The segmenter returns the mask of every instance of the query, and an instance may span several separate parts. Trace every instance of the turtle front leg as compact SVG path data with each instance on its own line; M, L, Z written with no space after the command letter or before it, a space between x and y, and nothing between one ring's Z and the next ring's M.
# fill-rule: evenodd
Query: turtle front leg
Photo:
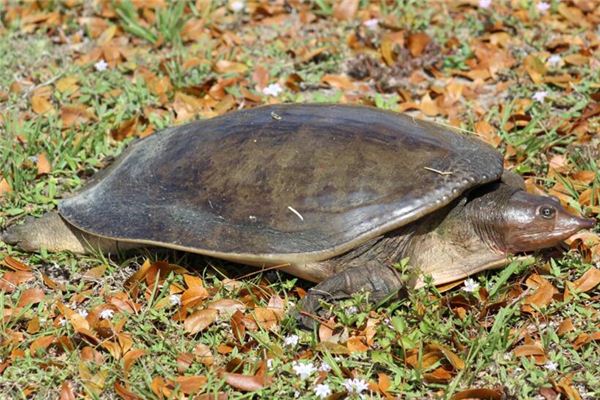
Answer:
M394 293L405 287L406 283L402 278L399 272L393 268L377 262L369 262L363 266L348 268L325 280L309 290L307 294L298 305L299 313L299 322L304 328L312 329L322 309L321 300L332 301L337 301L351 297L355 293L363 291L371 293L369 299L372 303L377 303Z

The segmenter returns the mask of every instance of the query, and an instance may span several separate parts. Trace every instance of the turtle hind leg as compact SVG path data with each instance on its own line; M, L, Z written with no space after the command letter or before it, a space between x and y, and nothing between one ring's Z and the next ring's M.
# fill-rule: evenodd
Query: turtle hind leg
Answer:
M370 293L369 302L377 303L405 288L407 283L397 270L378 262L367 262L364 266L348 268L325 280L309 290L307 294L301 301L298 306L300 325L311 330L322 311L321 300L330 301L336 301L349 298L355 293L363 291Z
M126 247L114 240L101 238L84 232L67 223L56 211L51 211L38 218L28 217L23 224L11 226L5 231L0 234L0 240L26 251L40 251L42 248L52 252L63 251L68 251L82 254L97 251L105 253L115 252ZM131 244L127 247L131 248Z

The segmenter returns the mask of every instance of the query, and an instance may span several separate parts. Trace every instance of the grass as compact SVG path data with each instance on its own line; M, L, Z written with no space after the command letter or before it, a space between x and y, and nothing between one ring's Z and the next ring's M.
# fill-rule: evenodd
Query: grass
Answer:
M316 383L327 383L334 393L344 393L347 378L361 378L381 388L389 377L388 394L408 399L447 398L469 388L489 388L518 399L539 398L548 389L567 397L600 398L599 340L577 345L580 335L598 332L600 310L597 288L586 293L573 293L567 301L558 296L543 309L526 310L522 301L534 291L525 280L537 272L561 292L599 261L579 252L539 254L529 263L515 262L502 271L489 271L473 277L484 291L467 292L461 287L442 293L430 286L411 292L407 299L389 301L377 309L360 294L334 308L336 326L328 343L320 340L319 332L300 331L291 313L301 290L311 286L283 273L273 272L229 282L252 271L178 252L141 251L113 256L39 253L29 255L0 242L4 279L11 270L5 264L9 255L31 267L33 276L0 296L0 371L0 398L56 398L68 381L75 393L88 398L117 398L123 387L142 398L159 398L161 380L174 380L182 376L205 376L202 392L212 398L223 392L234 398L315 398ZM32 32L23 29L23 18L7 21L7 11L18 3L3 5L4 30L0 38L0 117L0 174L13 189L0 200L0 228L6 227L29 215L40 215L55 208L60 199L81 187L94 173L108 165L133 138L115 141L111 134L135 117L139 118L138 132L170 126L179 120L174 92L187 89L207 92L203 84L233 77L239 83L225 88L223 94L234 96L236 106L244 103L241 86L260 97L262 104L276 99L262 95L251 78L255 66L266 66L271 84L277 82L285 89L276 101L354 102L352 93L322 85L323 75L343 73L356 52L348 46L348 37L361 28L361 23L333 21L334 7L327 1L316 1L312 11L318 18L299 27L291 24L259 24L263 14L244 14L251 22L233 31L241 41L207 29L204 35L189 43L182 39L182 21L201 16L225 32L236 24L235 14L220 2L199 10L183 0L170 9L157 12L154 24L146 24L130 2L121 2L109 24L116 26L127 40L126 49L138 52L103 71L77 59L91 51L96 37L85 36L91 44L59 43L57 29L40 23ZM424 30L441 44L455 36L463 42L454 52L440 55L441 74L471 69L475 48L490 20L499 20L525 38L510 45L517 64L500 72L498 79L484 84L482 89L510 80L517 82L485 102L481 96L457 104L461 120L470 131L480 119L494 124L501 139L509 165L549 190L564 177L548 169L553 156L563 154L573 170L596 173L588 188L599 188L598 163L590 154L597 143L598 116L586 120L590 140L559 130L561 121L576 121L591 105L600 85L591 65L565 65L562 70L580 78L567 89L553 84L533 84L521 66L526 53L544 51L545 27L495 10L464 10L464 18L436 20L436 9L412 0L381 6L382 18L390 15L401 29ZM231 299L243 302L246 332L241 339L235 334L231 304L202 332L190 335L176 319L180 292L189 286L185 274L200 276L209 296L203 304ZM257 393L244 393L226 382L223 372L254 375L268 359L272 383ZM140 279L136 296L123 285L148 259L150 264L163 260L186 269L164 273L160 280ZM110 308L115 315L94 325L94 338L82 334L59 308L64 306L96 316ZM358 99L386 109L399 109L402 93L381 93L372 87ZM58 11L67 17L63 34L74 39L80 26L72 22L85 10L51 1L46 12ZM323 36L334 44L323 59L299 61L294 49L317 49ZM82 104L92 115L68 126L61 114L65 105ZM258 315L274 297L284 301L286 313L273 323ZM162 100L153 83L141 75L143 67L159 78L168 77L173 87ZM294 367L298 361L320 367L324 361L332 370L328 373L315 371L307 381L299 378ZM534 343L544 349L545 361L515 355L515 348ZM47 87L47 99L54 110L41 114L33 110L32 97ZM220 60L235 60L249 67L243 72L217 72L213 65ZM307 90L296 92L284 86L288 76L297 72ZM566 182L572 207L581 210L578 198L585 188ZM20 307L19 302L35 288L43 290L43 298ZM540 90L549 92L547 101L522 104ZM47 157L52 167L48 173L39 173L40 157ZM531 118L516 128L509 126L517 114ZM170 398L182 396L183 385L172 384ZM57 82L70 77L75 83L61 91ZM559 325L569 320L574 328L558 335ZM581 45L572 45L562 56L581 53ZM423 85L417 83L408 90L417 98ZM182 66L194 57L201 61L190 69ZM212 363L200 356L206 347L212 355ZM47 347L42 344L46 337L55 338ZM532 2L524 11L535 14ZM144 352L134 360L132 350ZM194 11L183 16L183 6ZM597 197L588 208L598 207ZM460 369L454 355L465 364ZM587 49L597 56L598 49Z

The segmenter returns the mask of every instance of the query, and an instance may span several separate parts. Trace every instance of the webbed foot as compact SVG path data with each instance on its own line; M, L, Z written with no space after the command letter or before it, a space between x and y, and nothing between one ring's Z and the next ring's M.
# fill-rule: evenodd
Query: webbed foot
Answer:
M406 282L401 277L400 273L393 268L379 263L372 263L361 267L348 268L320 283L309 291L298 305L299 314L298 319L301 325L308 329L312 329L321 317L324 312L321 301L331 302L349 298L355 293L362 291L370 293L369 302L376 303L406 287Z

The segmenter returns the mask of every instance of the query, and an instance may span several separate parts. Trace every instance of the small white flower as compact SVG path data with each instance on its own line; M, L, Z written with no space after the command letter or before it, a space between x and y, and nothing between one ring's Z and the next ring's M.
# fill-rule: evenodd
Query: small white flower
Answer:
M287 346L295 346L297 345L299 341L299 337L296 335L290 335L284 338L284 345Z
M550 4L542 1L536 5L537 10L541 13L545 13L551 7Z
M169 298L170 304L173 306L177 306L181 304L181 296L177 294L173 294L169 296Z
M324 398L328 397L332 392L328 384L319 384L314 388L314 392L316 396L323 399Z
M358 312L358 308L355 306L351 306L347 308L345 310L347 314L356 314Z
M324 362L322 362L320 368L319 366L319 371L327 372L331 371L332 368L331 367L328 363Z
M300 396L300 392L296 390L295 392L294 390L294 398L299 398Z
M95 63L94 66L97 71L102 72L100 71L105 71L108 67L108 63L103 59L101 59L101 60Z
M477 291L479 288L480 284L471 278L468 279L464 281L464 286L463 290L471 293Z
M59 324L62 326L66 326L67 324L67 320L63 318L62 317L59 321Z
M245 9L245 3L242 1L235 1L231 3L231 9L235 12L239 12Z
M78 309L78 314L82 316L84 318L86 318L88 315L88 311L84 309L80 309L79 311Z
M486 9L490 7L492 2L491 0L479 0L479 6L480 8L484 8Z
M555 54L555 55L550 56L547 61L548 64L552 66L557 66L561 61L562 60L560 56Z
M272 369L273 367L273 359L267 359L267 360L266 364L268 369Z
M558 367L558 364L552 361L549 361L543 366L547 369L551 371L556 371Z
M105 320L113 318L114 312L112 309L106 309L102 311L101 311L100 315L99 315L101 319L105 319Z
M353 393L360 394L368 389L368 385L366 381L362 379L356 378L354 379L346 379L343 384L347 391L351 394Z
M375 18L364 21L363 24L364 26L371 30L375 30L378 28L379 24L379 20Z
M544 91L539 91L535 93L534 94L532 97L535 101L540 102L540 103L545 101L543 100L548 96L548 92Z
M297 375L303 380L305 380L306 379L316 371L316 369L312 363L301 363L296 361L292 365L292 367Z
M263 94L270 96L277 97L283 90L281 86L277 83L275 83L269 85L262 90Z

